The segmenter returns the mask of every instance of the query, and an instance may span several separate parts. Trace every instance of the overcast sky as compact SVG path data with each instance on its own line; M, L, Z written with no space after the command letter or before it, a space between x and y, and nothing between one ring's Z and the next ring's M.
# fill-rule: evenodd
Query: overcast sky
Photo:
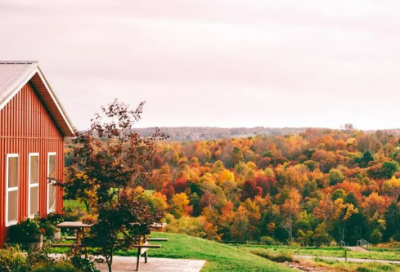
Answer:
M66 109L74 125L81 130L87 128L91 117L100 107L118 98L134 107L141 101L147 101L141 126L210 126L233 127L243 126L300 127L308 126L337 128L349 122L361 129L398 128L400 123L400 1L334 0L276 0L109 0L56 0L40 1L0 0L0 60L39 60L44 73Z

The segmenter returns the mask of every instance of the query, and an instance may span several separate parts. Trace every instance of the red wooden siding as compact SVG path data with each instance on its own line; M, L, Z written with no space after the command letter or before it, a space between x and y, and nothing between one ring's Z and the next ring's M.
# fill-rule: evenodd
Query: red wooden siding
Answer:
M20 221L28 216L28 191L29 187L28 182L28 167L29 153L39 153L39 211L41 215L47 215L47 157L49 152L57 152L57 179L62 181L64 168L63 137L56 126L42 102L37 95L32 86L28 82L21 90L0 112L0 246L5 241L6 231L5 212L6 164L6 154L15 153L19 154L19 185L18 216ZM57 187L56 211L61 212L63 203L62 198L62 190Z

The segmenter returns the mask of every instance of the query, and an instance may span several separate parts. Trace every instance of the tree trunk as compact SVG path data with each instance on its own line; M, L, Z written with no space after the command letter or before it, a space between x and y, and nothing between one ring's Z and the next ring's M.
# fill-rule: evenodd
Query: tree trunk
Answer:
M112 268L113 258L112 252L108 260L107 261L108 268L109 272L112 272Z

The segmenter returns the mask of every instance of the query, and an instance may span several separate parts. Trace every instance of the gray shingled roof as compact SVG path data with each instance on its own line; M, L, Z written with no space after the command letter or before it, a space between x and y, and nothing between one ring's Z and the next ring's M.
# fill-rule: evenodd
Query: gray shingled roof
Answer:
M57 125L64 136L73 136L74 132L74 129L64 109L43 74L39 66L37 61L0 61L0 111L8 102L26 83L30 82L34 88L37 94L43 102Z

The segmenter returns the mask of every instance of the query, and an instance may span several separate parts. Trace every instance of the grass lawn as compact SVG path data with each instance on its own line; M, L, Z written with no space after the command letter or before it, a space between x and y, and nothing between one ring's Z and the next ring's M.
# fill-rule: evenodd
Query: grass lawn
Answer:
M337 247L323 247L319 248L315 247L309 247L283 246L276 246L254 245L243 245L242 248L251 251L255 250L272 254L283 254L298 255L315 256L338 257L344 257L345 253L343 248ZM367 252L347 251L347 258L373 259L380 260L400 260L400 251L396 255L392 249L392 251L386 250L387 251L379 250L371 250Z
M169 241L160 243L163 248L150 250L149 256L152 257L173 258L194 259L206 260L207 264L202 270L202 272L221 271L235 271L248 272L252 271L275 272L288 272L292 270L276 263L270 261L264 258L255 255L243 249L238 249L234 247L202 239L179 234L161 233L153 232L152 238L153 237L169 238ZM122 252L118 255L131 255L136 256L136 250L126 252ZM157 244L157 242L152 243Z
M347 272L378 272L387 271L396 272L400 272L400 266L392 264L370 263L357 263L343 262L333 261L327 260L317 259L311 262L316 264L316 267L323 267L334 271Z
M85 206L82 202L75 200L64 200L64 207L67 208L77 209L82 211L86 211L86 207Z
M153 244L162 244L162 249L150 249L149 254L151 262L151 257L155 257L179 259L193 259L206 260L207 262L201 271L204 272L231 271L250 272L289 272L293 270L253 254L244 249L242 249L199 238L184 235L176 234L153 232L151 237L164 238L168 238L169 242L153 242ZM123 256L137 256L137 250L130 250L126 252L117 252L116 255ZM52 253L65 253L70 250L64 248L53 248Z

